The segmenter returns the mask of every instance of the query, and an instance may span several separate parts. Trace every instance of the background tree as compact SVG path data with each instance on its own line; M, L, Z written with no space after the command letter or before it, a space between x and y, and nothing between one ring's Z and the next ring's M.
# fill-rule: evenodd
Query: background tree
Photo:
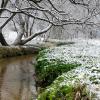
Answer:
M53 38L55 33L55 38L57 35L56 33L62 33L57 37L68 37L68 34L73 33L75 37L77 37L76 34L80 34L81 32L85 34L89 34L95 32L94 30L98 29L100 27L99 22L100 21L98 18L100 15L99 16L100 1L98 0L57 0L1 0L0 17L4 19L4 21L2 25L0 27L0 41L2 45L8 45L4 37L3 36L2 31L6 25L12 21L13 23L14 29L17 33L17 36L14 42L13 41L13 45L23 45L34 38L42 34L46 33L50 30L54 30L52 31L51 31ZM37 29L36 31L36 28L37 26L42 26ZM4 14L7 13L7 15ZM60 32L59 30L60 28ZM56 30L58 31L55 31Z

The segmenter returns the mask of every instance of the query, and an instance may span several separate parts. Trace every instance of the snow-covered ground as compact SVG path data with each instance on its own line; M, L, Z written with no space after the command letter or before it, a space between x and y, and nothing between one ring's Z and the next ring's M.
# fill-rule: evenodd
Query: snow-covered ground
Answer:
M75 44L66 45L58 47L53 47L49 49L49 53L48 51L45 56L48 60L51 59L60 59L64 61L65 63L76 62L81 64L81 67L79 67L73 70L68 72L69 73L65 73L61 76L59 77L65 77L65 80L59 84L60 86L64 85L68 83L68 79L66 78L69 74L71 76L69 77L74 77L78 78L81 82L82 83L87 85L87 89L89 90L89 95L94 94L95 96L95 97L91 99L96 100L100 100L100 40L90 40L92 39L87 40L83 40L79 39L80 40L74 40L75 42ZM72 80L71 82L73 82Z

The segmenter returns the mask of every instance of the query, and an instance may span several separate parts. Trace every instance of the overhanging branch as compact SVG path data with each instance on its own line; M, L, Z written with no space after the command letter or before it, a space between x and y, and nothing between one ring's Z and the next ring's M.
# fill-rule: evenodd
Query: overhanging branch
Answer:
M23 40L22 39L22 44L25 44L26 43L37 36L47 32L49 30L51 30L49 29L53 26L52 25L51 23L49 26L41 31L37 32L33 34L27 38Z
M14 13L10 16L12 17L9 17L6 21L0 28L0 29L4 28L7 23L13 19L13 17L17 14L15 13Z
M75 1L77 0L69 0L72 4L85 6L88 6L88 4L83 3L85 2L81 3Z

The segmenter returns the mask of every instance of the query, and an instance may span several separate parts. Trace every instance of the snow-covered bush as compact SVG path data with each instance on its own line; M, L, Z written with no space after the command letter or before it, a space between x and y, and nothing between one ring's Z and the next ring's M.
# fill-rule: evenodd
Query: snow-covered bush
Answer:
M50 58L49 60L47 56L46 58L48 51L50 54L51 50L47 49L42 51L41 51L38 56L37 61L36 71L37 77L37 84L43 87L44 87L50 84L54 81L54 79L60 75L65 72L67 72L72 69L77 67L78 66L82 65L76 61L72 62L67 62L59 58Z
M77 43L69 46L64 46L52 48L49 49L49 53L47 49L47 51L44 56L44 58L49 59L47 60L54 59L58 59L58 58L66 63L76 62L80 64L81 64L81 66L76 68L77 69L72 69L72 70L66 73L66 72L64 73L60 76L42 93L38 96L38 100L71 100L75 99L78 93L79 93L80 97L82 100L87 100L84 98L88 98L90 100L99 100L100 98L100 45L98 45L89 41L88 42L84 41L81 41Z

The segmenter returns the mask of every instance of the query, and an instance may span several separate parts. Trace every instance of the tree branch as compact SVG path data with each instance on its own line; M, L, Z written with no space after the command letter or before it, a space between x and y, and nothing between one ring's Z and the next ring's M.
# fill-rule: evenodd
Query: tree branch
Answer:
M64 13L64 11L59 11L53 4L50 0L47 1L50 3L54 10L55 10L60 13Z
M11 20L16 14L17 13L13 13L11 16L12 17L9 17L6 21L0 28L0 29L4 28L6 24L10 21L11 21Z
M88 6L88 4L76 2L75 0L69 0L72 4L79 5Z
M24 11L25 10L36 10L48 13L49 14L58 20L58 19L50 10L38 8L34 7L36 8L31 7L27 7L27 8L20 9Z
M33 34L29 37L23 40L22 39L22 44L25 44L26 43L37 36L47 32L49 30L51 30L49 29L53 26L52 25L51 23L48 27L43 30L39 32L37 32L34 34Z

